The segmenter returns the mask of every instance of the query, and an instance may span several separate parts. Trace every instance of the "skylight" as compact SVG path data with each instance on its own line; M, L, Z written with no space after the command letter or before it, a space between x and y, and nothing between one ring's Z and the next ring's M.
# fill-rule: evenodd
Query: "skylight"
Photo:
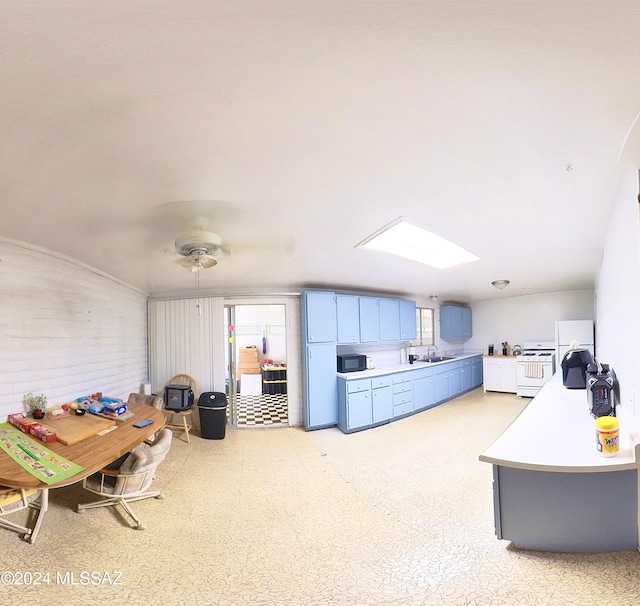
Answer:
M373 249L393 254L441 269L443 269L478 259L476 255L447 240L440 236L407 222L400 218L375 233L356 246Z

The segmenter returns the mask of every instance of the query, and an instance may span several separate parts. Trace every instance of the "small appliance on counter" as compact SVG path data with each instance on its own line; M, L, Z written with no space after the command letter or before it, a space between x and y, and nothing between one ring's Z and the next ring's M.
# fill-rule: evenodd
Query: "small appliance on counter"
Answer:
M591 364L587 368L587 397L591 416L595 418L603 416L616 416L615 373L610 368L608 364L602 364L596 362Z
M367 369L367 356L358 354L339 354L337 357L337 371L340 373L363 371Z
M573 342L570 349L565 353L561 363L563 378L563 385L569 389L586 389L587 385L587 367L595 362L589 349L579 347L576 342Z
M366 358L366 368L369 369L375 369L375 362L373 358L368 356Z

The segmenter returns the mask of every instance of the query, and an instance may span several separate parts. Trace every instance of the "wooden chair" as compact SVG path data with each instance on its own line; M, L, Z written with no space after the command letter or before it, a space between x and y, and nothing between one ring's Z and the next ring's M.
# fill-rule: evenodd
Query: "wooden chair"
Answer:
M0 486L0 528L6 528L23 534L23 539L33 544L36 538L45 513L48 507L48 489L43 490L12 488ZM1 517L7 514L19 511L29 507L37 510L37 516L32 527L21 525Z
M165 458L170 448L172 439L172 432L165 428L157 433L157 440L151 445L143 443L130 452L118 466L111 464L83 480L83 488L102 497L99 501L78 505L76 510L80 513L87 509L116 505L120 505L135 522L135 528L141 530L145 528L141 521L129 505L132 502L150 498L162 499L163 495L158 490L149 490L153 481L157 468Z
M187 444L190 443L189 433L193 425L193 407L182 411L165 410L163 411L166 417L166 427L173 429L183 429ZM196 388L196 382L193 377L184 373L173 376L167 383L167 385L185 385L190 387L194 394L194 402L197 397ZM179 417L181 422L174 422L175 417Z

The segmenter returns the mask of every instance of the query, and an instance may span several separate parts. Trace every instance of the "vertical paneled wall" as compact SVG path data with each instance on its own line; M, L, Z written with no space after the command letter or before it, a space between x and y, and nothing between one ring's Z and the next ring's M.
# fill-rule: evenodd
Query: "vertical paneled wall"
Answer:
M0 420L10 413L23 411L22 398L26 392L43 393L51 405L60 404L85 394L100 391L110 396L126 398L131 391L138 391L148 376L146 302L146 294L58 256L8 241L0 241L0 413Z
M224 306L223 299L208 297L199 298L199 309L194 299L160 300L149 302L149 344L151 388L154 393L162 394L165 385L174 374L184 373L193 376L197 384L196 399L201 392L212 391L224 391L224 325L223 316Z

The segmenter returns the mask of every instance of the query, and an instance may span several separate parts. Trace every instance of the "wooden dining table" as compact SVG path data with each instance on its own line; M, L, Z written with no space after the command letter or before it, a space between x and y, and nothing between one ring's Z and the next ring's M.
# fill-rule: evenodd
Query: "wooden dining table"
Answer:
M65 445L57 441L45 445L48 449L84 468L81 472L57 483L46 484L21 467L4 451L0 449L0 485L20 489L36 489L40 490L39 509L36 521L32 529L24 528L26 541L34 542L45 514L48 508L48 490L76 483L96 472L145 441L151 435L165 426L165 416L162 411L147 405L130 403L127 410L134 414L125 421L116 423L115 429L101 435L95 435L74 444ZM135 428L134 424L144 419L150 419L154 423L142 428ZM63 423L64 419L55 422Z

